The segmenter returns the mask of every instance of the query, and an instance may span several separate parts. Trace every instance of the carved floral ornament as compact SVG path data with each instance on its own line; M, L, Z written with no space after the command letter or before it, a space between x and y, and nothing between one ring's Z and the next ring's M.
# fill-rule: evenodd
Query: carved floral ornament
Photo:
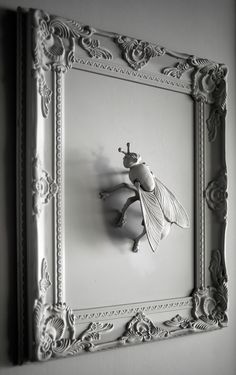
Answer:
M205 191L205 195L207 204L208 206L220 221L222 221L226 220L227 208L227 200L228 196L227 189L227 177L226 172L225 170L221 170L216 177L216 178L209 182L209 183Z
M185 61L180 62L174 67L163 68L163 74L171 76L180 79L183 73L193 70L193 82L192 95L195 100L207 103L212 104L209 117L207 120L208 140L211 142L215 141L219 127L224 123L226 112L226 83L225 79L227 74L227 69L225 65L216 63L210 60L198 58L194 56L189 56Z
M124 333L119 337L112 341L102 342L101 338L103 334L107 334L114 329L113 323L90 322L85 330L77 336L76 331L76 316L71 309L66 303L59 303L52 305L46 303L46 299L47 291L52 284L49 276L47 263L45 258L42 259L41 268L41 278L38 285L38 297L35 302L34 311L34 334L35 356L37 360L44 361L53 357L56 358L76 355L88 351L92 352L106 348L117 347L126 345L163 339L187 332L195 332L211 330L223 326L227 324L227 317L226 313L227 305L227 294L226 279L223 275L224 268L222 264L222 259L219 250L212 252L212 258L210 266L210 270L214 286L203 289L196 290L193 294L194 307L193 308L193 318L184 318L178 314L172 318L160 324L156 324L140 311L128 321Z
M158 45L153 44L139 40L123 36L118 36L115 40L122 50L124 59L126 60L130 67L135 70L139 70L147 64L151 58L158 56L163 56L166 52L164 48Z
M42 164L39 158L35 156L32 163L32 188L33 210L33 215L40 215L43 205L47 204L54 197L58 190L58 187L56 183L52 178L47 171L42 168Z
M42 113L45 118L48 116L48 109L51 99L52 92L46 82L44 72L49 70L56 71L65 72L72 67L72 65L75 61L75 43L77 43L81 48L87 52L90 57L95 58L111 59L112 55L109 51L101 47L98 39L91 39L96 30L88 26L81 26L78 22L63 19L56 17L51 17L45 12L38 10L33 13L33 68L38 86L38 91L41 97L41 101Z
M41 99L42 114L46 118L48 115L52 92L46 83L45 72L50 70L64 72L71 68L73 64L77 59L75 55L76 44L87 53L90 58L95 59L111 60L113 57L111 52L100 45L99 39L95 39L95 35L98 34L96 30L89 26L83 26L76 22L49 15L42 11L36 10L33 14L33 68L37 81L38 89ZM154 57L160 57L166 54L178 59L179 61L176 66L163 68L162 71L163 75L170 76L174 78L180 79L185 72L193 71L193 81L192 94L195 100L199 100L209 103L215 103L208 120L209 140L214 141L216 134L216 128L219 126L221 118L225 117L225 79L227 71L226 67L222 64L218 64L206 59L199 58L192 56L182 58L177 54L157 44L151 43L121 35L115 35L111 37L121 50L123 58L131 68L135 71L141 70Z

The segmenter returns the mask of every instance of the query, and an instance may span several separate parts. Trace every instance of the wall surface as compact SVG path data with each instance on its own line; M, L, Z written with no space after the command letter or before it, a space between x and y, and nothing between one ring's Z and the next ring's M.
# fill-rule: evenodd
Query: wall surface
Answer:
M235 0L181 0L177 1L173 0L122 0L118 1L110 0L37 0L33 1L23 0L0 0L0 162L0 236L1 240L0 285L0 337L1 341L0 358L0 374L8 375L55 374L104 374L117 375L121 374L174 375L197 374L236 375L236 322L234 318L236 311L235 287L236 283L236 254L235 250L236 236L236 197L235 193L236 181L235 162L236 158L235 143L236 136L235 87ZM28 364L21 366L13 366L9 359L9 352L16 336L16 291L15 269L16 265L15 180L15 122L15 104L16 94L15 58L16 36L15 23L16 17L15 13L17 6L40 8L54 14L77 20L101 29L114 31L155 42L175 50L197 55L224 63L229 67L228 84L227 141L227 158L229 187L227 241L227 258L229 281L229 326L225 329L205 334L183 337L177 339L120 349L40 364Z

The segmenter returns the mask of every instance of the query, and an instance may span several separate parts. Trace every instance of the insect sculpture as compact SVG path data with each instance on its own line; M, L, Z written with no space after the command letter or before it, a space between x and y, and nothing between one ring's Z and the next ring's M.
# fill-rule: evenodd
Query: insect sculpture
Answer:
M129 206L139 199L143 218L142 226L144 227L142 233L134 239L132 251L136 253L139 249L140 239L146 234L151 248L154 252L158 248L160 240L166 237L169 233L172 224L175 224L183 228L189 228L189 221L187 213L171 191L158 179L153 174L148 166L141 161L141 156L134 152L130 152L130 143L127 143L127 153L120 148L117 150L124 154L123 163L124 167L129 169L129 178L133 185L125 183L120 184L101 192L100 197L105 200L112 193L122 188L126 188L133 191L135 195L127 199L127 200L120 213L119 219L116 226L122 227L126 222L126 212Z

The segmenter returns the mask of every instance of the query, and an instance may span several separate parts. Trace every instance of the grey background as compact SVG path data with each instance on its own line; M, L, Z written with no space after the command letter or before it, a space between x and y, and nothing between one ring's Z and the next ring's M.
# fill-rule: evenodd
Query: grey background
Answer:
M236 371L235 353L236 349L235 322L236 304L235 291L236 279L235 275L236 257L235 248L236 238L235 185L236 181L235 160L235 119L235 0L200 0L196 2L191 0L173 1L175 0L147 1L121 0L122 1L105 0L96 1L88 0L46 1L0 0L0 137L0 236L1 240L0 285L0 301L1 305L0 322L0 373L12 375L21 374L27 375L36 374L109 374L113 375L124 374L147 374L180 375L194 374L235 375ZM15 210L15 71L16 64L15 49L15 9L19 6L41 8L51 13L78 20L102 29L115 31L159 43L176 50L191 53L225 63L229 66L228 86L227 141L227 157L229 184L229 200L227 238L227 256L230 298L229 311L229 327L224 330L196 336L189 336L162 342L120 349L41 364L28 364L21 367L13 367L9 361L9 338L13 344L16 336L15 269L16 265Z
M173 92L118 79L72 69L65 76L65 219L65 269L66 303L73 308L83 308L124 304L189 296L194 287L194 185L194 160L194 103L188 95ZM99 191L123 182L131 183L125 172L129 171L123 167L123 154L118 152L118 146L126 147L126 141L131 141L131 150L141 154L142 160L148 164L155 175L177 196L189 215L191 226L185 230L173 225L167 238L161 242L158 250L153 254L145 235L140 244L140 251L135 255L132 251L132 240L143 231L140 203L131 206L127 212L127 224L122 228L113 227L117 217L117 210L121 210L127 198L133 194L125 189L114 194L105 201L99 199ZM167 102L170 109L166 108Z

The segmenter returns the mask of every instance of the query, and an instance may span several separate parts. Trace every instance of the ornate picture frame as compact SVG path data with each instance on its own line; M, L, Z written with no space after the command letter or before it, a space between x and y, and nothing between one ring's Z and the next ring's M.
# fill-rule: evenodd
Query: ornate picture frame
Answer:
M225 65L184 53L179 53L162 46L119 34L100 30L38 10L25 11L18 9L18 169L18 241L19 325L22 359L41 361L145 342L156 341L190 333L206 332L227 326L227 274L225 262L225 236L227 205L227 177L225 151L226 83L227 69ZM194 105L194 249L194 291L188 296L148 302L139 301L129 304L93 307L86 309L71 309L65 300L65 286L64 206L64 122L65 93L64 88L66 77L74 67L79 70L136 83L149 87L187 94ZM205 243L208 233L211 239ZM47 236L47 230L50 234L50 242Z

